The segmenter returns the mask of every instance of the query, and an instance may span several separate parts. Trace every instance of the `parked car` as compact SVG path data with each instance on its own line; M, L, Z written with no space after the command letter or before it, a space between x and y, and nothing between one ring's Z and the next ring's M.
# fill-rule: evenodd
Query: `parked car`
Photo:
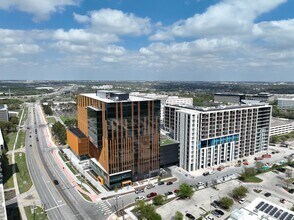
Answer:
M146 188L149 189L154 188L156 186L152 184L149 184L149 186L148 184Z
M166 196L174 194L170 191L169 191L165 193Z
M139 196L135 198L135 201L141 200L145 200L145 197L143 196Z
M217 168L218 171L222 171L225 167L222 165Z
M173 183L174 182L170 181L165 184L167 185L172 185Z
M249 163L250 162L247 161L243 162L243 165L249 165Z
M188 213L187 212L185 216L189 219L194 220L196 219L192 214Z
M283 173L287 170L284 168L277 168L276 170L280 171L278 172L283 172Z
M144 189L137 189L135 192L137 194L145 192L144 191Z
M199 186L205 186L205 183L201 182L199 182L196 184L199 188Z
M145 197L150 198L154 197L158 194L156 192L152 192L150 193Z
M205 219L206 220L214 220L214 218L210 216L206 216Z
M255 157L254 160L263 160L263 157Z
M207 170L207 172L205 172L204 171L203 176L208 176L210 174Z
M263 195L266 197L270 197L271 195L271 193L267 192Z
M246 200L243 198L237 202L241 203L239 204L244 204Z
M165 182L162 181L158 182L158 185L164 185L164 183Z
M284 199L280 199L281 204L282 203L285 203L286 200Z
M261 156L264 158L269 158L273 157L269 154L265 154Z
M219 218L223 215L224 215L224 212L220 210L216 209L217 210L213 210L211 213L215 216Z
M287 191L290 193L293 194L294 193L294 189L293 188Z

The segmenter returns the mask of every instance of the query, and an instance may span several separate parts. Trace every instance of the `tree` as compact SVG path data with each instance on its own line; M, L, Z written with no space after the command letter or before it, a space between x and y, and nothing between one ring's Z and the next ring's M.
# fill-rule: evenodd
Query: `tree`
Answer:
M183 220L183 214L181 212L178 211L175 213L174 220Z
M152 204L148 204L144 202L146 201L140 200L136 202L136 207L134 208L134 212L137 216L139 220L151 219L154 220L160 220L162 219L160 215L157 213L156 212L154 206Z
M55 136L57 136L61 144L65 144L66 142L66 130L64 126L59 122L56 122L52 127L52 131Z
M257 173L261 173L263 170L264 164L262 162L256 161L255 164L255 166Z
M230 209L234 202L233 199L232 199L228 197L222 197L219 202L220 202L220 204L221 208L226 209Z
M194 192L191 186L190 186L186 183L182 183L179 188L179 190L177 194L179 197L184 198L191 198L193 196Z
M256 175L257 172L256 172L255 168L245 168L243 172L240 177L241 180L244 180L249 177Z
M52 115L53 113L53 112L50 106L48 105L42 105L44 111L46 115Z
M233 197L237 199L244 197L248 193L248 189L247 188L243 186L239 186L239 187L234 188L232 192Z
M18 125L19 121L19 118L15 116L12 116L10 120L10 122L14 125Z
M154 197L153 200L153 204L156 205L162 205L164 203L164 199L165 200L163 195L158 195Z

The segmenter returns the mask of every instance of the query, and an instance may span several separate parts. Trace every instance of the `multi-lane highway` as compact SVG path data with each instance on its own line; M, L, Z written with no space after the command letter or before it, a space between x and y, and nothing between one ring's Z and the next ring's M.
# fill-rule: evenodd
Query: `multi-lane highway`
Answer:
M49 137L46 130L47 126L43 120L40 105L29 104L29 117L27 123L26 149L27 157L27 161L30 173L37 191L50 219L95 219L99 220L105 219L110 214L111 207L108 208L108 213L102 210L107 208L105 206L105 202L101 201L100 203L91 203L85 200L78 192L73 185L68 179L61 168L57 165L52 153L54 149L52 146L49 146ZM60 183L57 185L53 184L55 179ZM35 131L36 128L37 134Z

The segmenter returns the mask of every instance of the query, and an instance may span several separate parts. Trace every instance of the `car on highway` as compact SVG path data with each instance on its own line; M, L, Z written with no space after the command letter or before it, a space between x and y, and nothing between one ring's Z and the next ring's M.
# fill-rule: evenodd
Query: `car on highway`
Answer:
M53 182L55 185L59 185L59 184L58 180L54 179L56 180L53 180Z
M169 191L165 193L166 196L174 194L170 191Z
M240 204L244 204L246 200L243 198L238 201Z
M189 219L194 220L196 219L192 214L188 213L187 212L185 216Z
M30 144L30 147L32 147L32 144Z
M136 189L135 192L137 194L145 192L144 191L144 189Z
M267 192L263 195L266 197L270 197L271 195L271 193Z
M135 198L135 201L141 200L145 200L145 197L143 196L139 196Z
M214 216L215 216L219 218L223 216L224 214L224 212L218 209L216 209L211 212Z
M154 197L158 194L156 192L152 192L146 195L148 196L145 197L150 198Z
M173 183L174 182L170 181L165 184L167 185L172 185Z
M29 137L31 138L31 134Z

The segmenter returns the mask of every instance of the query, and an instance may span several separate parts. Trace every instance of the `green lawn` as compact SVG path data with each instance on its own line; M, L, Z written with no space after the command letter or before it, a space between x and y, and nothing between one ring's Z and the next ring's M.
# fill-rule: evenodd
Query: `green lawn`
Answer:
M243 180L244 182L248 182L259 183L263 181L263 180L255 176L250 176L252 177L249 177Z
M20 147L25 145L25 132L22 130L19 131L18 139L16 145L16 149L20 148L22 148Z
M66 120L74 119L77 118L73 116L69 116L61 115L60 117L63 122L67 121Z
M167 138L162 138L161 136L160 142L160 146L163 146L175 143L174 141Z
M52 124L54 124L56 121L54 117L47 117L48 122Z
M9 140L7 144L8 146L8 150L13 150L13 147L17 132L13 132L8 134Z
M3 179L4 189L14 188L13 177L13 165L11 163L11 155L7 154L5 155L3 155L1 159L3 171Z
M31 207L24 207L26 214L28 220L47 220L48 218L45 212L46 211L44 211L39 207L35 207L35 209L31 209Z
M27 191L31 188L32 184L32 183L28 170L27 166L26 161L25 153L16 153L15 156L15 162L17 163L16 168L18 185L20 193L23 193Z
M28 109L26 106L23 111L24 111L23 117L21 123L22 126L27 119L28 115Z

